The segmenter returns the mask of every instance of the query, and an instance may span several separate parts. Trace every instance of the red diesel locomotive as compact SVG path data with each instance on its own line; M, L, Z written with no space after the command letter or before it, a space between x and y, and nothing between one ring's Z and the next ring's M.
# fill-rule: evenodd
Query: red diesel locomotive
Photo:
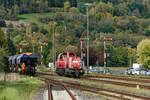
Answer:
M77 57L74 53L66 52L68 53L62 53L58 55L58 58L56 64L56 73L60 75L71 76L78 77L84 74L83 61L79 58L81 57Z

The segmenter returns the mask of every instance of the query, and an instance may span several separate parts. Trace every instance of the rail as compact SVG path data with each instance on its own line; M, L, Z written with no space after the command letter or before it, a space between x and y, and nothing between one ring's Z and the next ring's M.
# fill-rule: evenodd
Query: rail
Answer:
M110 80L112 81L108 80L96 79L93 79L83 78L79 80L86 80L90 81L101 82L107 84L111 84L115 85L126 86L136 88L137 87L145 89L149 89L150 91L150 85L146 85L135 83L119 82L115 81Z
M38 77L43 80L48 80L53 84L57 85L61 85L62 87L62 83L65 84L66 87L68 87L81 90L87 91L101 95L107 96L108 97L115 98L123 100L133 100L133 98L145 100L150 100L150 97L148 96L139 95L132 93L120 91L110 89L106 89L94 87L80 84L78 83L74 83L63 81L57 80L50 78L48 78Z
M111 75L113 76L107 75L95 75L91 76L92 75L86 77L102 78L114 79L121 80L130 81L139 82L146 83L150 83L150 77L139 77L141 76L135 77L131 77L125 76L127 77L123 76L121 76L115 75L117 76Z
M129 83L125 82L111 81L113 80L109 81L111 80L96 79L82 78L78 80L85 80L89 81L102 82L106 84L111 84L115 85L126 86L135 88L139 87L137 88L149 89L150 91L150 85L146 85L137 83ZM133 82L149 83L150 83L149 81L150 81L150 80L146 80L145 81L142 79L133 79L127 78L127 77L123 79L121 77L121 79L118 77L104 76L97 76L93 78L99 78L114 79L121 80ZM50 75L57 75L53 73L48 73L40 72L37 74Z
M51 80L48 80L48 79L43 79L43 78L40 78L42 81L45 81L47 83L47 87L48 87L48 100L55 100L53 99L53 95L52 95L52 87L53 85L59 85L62 86L70 96L72 99L72 100L77 100L74 95L70 92L70 90L66 87L66 85L60 82L59 84L55 84ZM53 84L53 85L52 84Z

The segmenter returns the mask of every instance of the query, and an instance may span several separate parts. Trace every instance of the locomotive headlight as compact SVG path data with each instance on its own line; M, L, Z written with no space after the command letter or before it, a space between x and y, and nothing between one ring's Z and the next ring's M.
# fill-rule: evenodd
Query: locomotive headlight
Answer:
M73 63L78 63L78 61L76 60L74 60Z
M79 61L75 60L73 62L73 67L77 67L78 66L78 62Z

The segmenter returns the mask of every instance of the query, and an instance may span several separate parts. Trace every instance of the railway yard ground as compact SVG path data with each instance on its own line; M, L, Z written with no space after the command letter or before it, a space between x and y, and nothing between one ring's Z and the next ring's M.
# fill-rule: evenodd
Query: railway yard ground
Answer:
M77 100L107 100L106 98L98 95L89 93L90 92L85 92L78 90L73 89L69 89L76 99ZM72 100L72 99L65 90L65 89L60 86L53 85L52 87L53 99L54 100ZM37 94L36 92L35 96L33 96L32 100L48 100L48 89L46 88L42 90L40 90Z
M114 95L116 96L118 94L109 95L112 93L106 93L111 90L114 90L110 92L116 92L120 93L119 97L113 97L113 99L111 98L106 98L109 100L114 100L114 98L120 99L131 100L149 100L150 98L150 94L149 96L150 89L148 88L144 88L147 87L149 87L149 84L144 82L143 80L143 83L141 78L145 78L146 81L149 81L149 78L147 77L142 76L142 77L133 76L132 78L130 75L129 79L134 79L139 81L130 81L126 79L129 76L121 76L122 77L127 77L123 80L115 79L109 79L111 75L98 74L95 75L91 74L91 77L87 76L82 77L78 79L79 78L72 78L59 76L55 74L50 72L47 72L42 75L42 73L40 73L40 77L45 78L57 80L61 81L66 84L71 84L67 82L75 83L74 85L80 86L80 90L84 90L85 89L81 89L82 87L86 87L89 88L88 86L90 86L90 88L94 88L96 90L95 92L98 91L103 90L103 92L99 93L95 93L102 95L100 94L106 95L103 97L110 97ZM130 94L129 95L133 98L129 98L123 95L122 93L123 93L126 95ZM116 78L119 77L118 75L112 75L113 77L116 76ZM106 78L100 76L107 76ZM91 92L94 92L94 91L95 90L91 90ZM108 81L103 81L103 80L107 80ZM97 75L97 77L93 77L96 76ZM105 91L106 89L107 91L107 92ZM127 83L129 84L124 84ZM78 87L73 87L76 88ZM102 94L105 93L107 94ZM142 86L146 86L144 87Z
M6 75L6 80L4 83L4 75L5 74L1 73L0 82L0 100L14 100L14 96L16 100L50 100L51 96L53 98L52 100L146 100L150 100L150 84L149 86L150 81L150 77L140 76L129 76L121 75L101 74L87 74L82 77L78 78L73 78L69 77L59 76L53 72L49 71L47 72L37 72L37 75L34 77L27 76L14 73L10 73Z

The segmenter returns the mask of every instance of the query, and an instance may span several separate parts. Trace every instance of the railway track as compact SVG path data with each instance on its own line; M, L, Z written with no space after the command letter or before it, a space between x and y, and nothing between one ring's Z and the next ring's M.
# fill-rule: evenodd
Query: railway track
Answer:
M88 77L101 78L114 79L121 80L130 81L139 82L146 83L150 83L150 79L149 78L145 79L139 79L138 77L138 79L135 77L136 78L132 77L126 77L128 76L124 77L116 76L118 77L114 76L110 76L104 75L99 75L97 76L88 76Z
M126 92L113 90L111 89L107 89L99 88L91 86L83 85L78 83L74 83L60 80L53 79L51 78L38 77L40 76L37 77L41 79L41 80L46 81L48 80L51 84L64 86L67 87L71 88L76 89L82 90L90 92L101 95L108 97L115 98L123 100L150 100L150 97L148 96L138 95L131 93L127 92L129 93Z
M105 78L112 79L123 80L128 81L141 82L146 83L150 83L150 77L136 76L124 76L122 75L118 76L120 75L116 75L110 74L112 75L104 74L100 74L98 75L86 75L86 77L100 78ZM52 72L36 72L38 73L48 75L58 75L56 73Z
M41 80L46 82L48 89L48 100L54 100L53 97L52 90L52 86L55 85L59 85L63 87L70 96L72 99L73 100L77 100L75 97L70 91L63 83L57 84L53 84L53 82L48 79L39 78L41 79Z
M150 80L150 77L138 76L125 75L121 75L107 74L100 74L98 75L86 75L89 77L98 77L96 78L100 77L99 78L103 76L108 77L113 77L111 78L117 77L119 80L119 78L121 79L125 78L123 79L136 79L134 80L138 79L136 80L140 79L144 79L147 80L145 79ZM149 80L149 82L150 82L150 81Z
M110 84L123 86L132 87L136 88L136 87L140 88L149 89L150 91L150 86L148 85L139 84L135 83L129 83L123 82L111 81L107 80L95 79L87 79L83 78L80 80L85 80L97 82L102 82L106 84Z
M82 78L79 80L85 80L94 82L92 81L97 82L99 82L107 84L111 84L115 85L124 86L136 88L139 87L137 88L149 89L150 91L150 85L145 85L137 83L129 83L125 82L111 81L113 80L109 81L111 80L96 79ZM132 79L134 80L130 79L126 78L127 79L121 79L117 77L115 78L114 76L114 79L117 79L127 81L136 82L149 83L147 82L150 81L150 80L145 80L147 81L146 82L145 81L143 82L143 80L139 80L135 79L136 80ZM113 79L113 78L106 76L99 76L95 78L104 78ZM53 74L40 72L39 74L50 75L55 75L57 74Z

